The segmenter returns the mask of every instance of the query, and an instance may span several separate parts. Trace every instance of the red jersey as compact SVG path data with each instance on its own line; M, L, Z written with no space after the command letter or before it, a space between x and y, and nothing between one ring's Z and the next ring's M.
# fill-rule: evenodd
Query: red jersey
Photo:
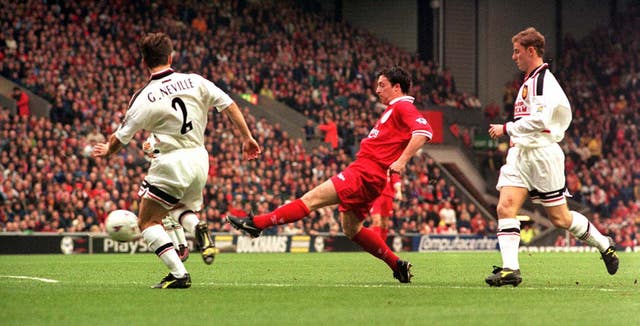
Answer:
M403 96L392 100L382 115L366 138L361 141L360 150L357 155L357 158L366 158L379 163L386 169L399 158L413 135L421 135L427 137L429 141L432 137L432 129L425 118L416 108L413 104L414 98L410 96Z
M389 178L388 177L387 183L381 195L384 196L391 197L389 198L394 198L396 192L395 185L401 183L400 175L396 173L392 173Z

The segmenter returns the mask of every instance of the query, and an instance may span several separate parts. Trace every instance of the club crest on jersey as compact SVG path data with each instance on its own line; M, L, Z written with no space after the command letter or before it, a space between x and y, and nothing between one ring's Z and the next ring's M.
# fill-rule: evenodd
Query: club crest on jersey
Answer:
M522 94L522 98L525 99L527 98L528 94L528 86L526 85L523 86Z
M380 122L381 124L386 122L390 116L393 110L392 108L391 110L387 111L382 117L380 120Z

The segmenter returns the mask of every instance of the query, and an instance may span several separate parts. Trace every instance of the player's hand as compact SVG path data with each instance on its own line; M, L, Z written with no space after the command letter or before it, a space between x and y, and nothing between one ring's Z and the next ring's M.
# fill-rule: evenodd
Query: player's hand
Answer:
M496 139L504 135L504 125L502 124L490 124L490 126L489 131L488 131L491 138Z
M243 142L242 148L243 152L243 155L245 159L250 160L256 159L260 156L261 152L261 148L260 147L254 138L251 137Z
M142 146L142 150L143 150L145 156L151 159L153 159L157 157L156 154L156 152L153 145L148 141L145 141Z
M92 154L90 154L94 157L105 157L107 153L109 148L109 144L107 143L98 143L93 147Z
M406 168L406 164L398 161L394 161L389 167L387 171L387 175L389 176L394 173L401 174L402 174L405 172Z
M143 151L148 154L152 152L153 151L151 143L148 141L144 141L142 147Z

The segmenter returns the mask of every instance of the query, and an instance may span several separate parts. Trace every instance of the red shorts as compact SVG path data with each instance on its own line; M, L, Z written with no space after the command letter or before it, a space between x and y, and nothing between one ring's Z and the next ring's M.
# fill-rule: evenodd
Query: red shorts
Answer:
M340 173L330 178L336 190L340 203L338 208L340 212L352 211L360 220L364 220L368 215L372 204L381 194L387 182L387 171L377 163L364 159L357 159Z
M382 195L376 199L371 208L370 213L372 216L377 214L382 217L387 218L393 216L393 198L383 195Z

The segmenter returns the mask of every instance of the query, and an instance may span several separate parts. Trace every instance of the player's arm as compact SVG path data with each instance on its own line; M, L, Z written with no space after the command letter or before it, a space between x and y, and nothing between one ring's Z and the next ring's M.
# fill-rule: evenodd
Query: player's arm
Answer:
M106 143L100 143L95 145L92 152L92 156L97 157L107 157L119 151L130 142L134 135L145 127L144 122L145 120L144 111L140 109L140 106L136 106L134 103L130 103L130 106L126 113L125 118L116 131L110 135Z
M99 143L94 146L92 154L95 157L107 157L121 150L125 145L113 134L109 136L107 143Z
M236 103L232 102L224 111L236 127L240 132L243 144L242 149L245 156L249 160L257 158L261 153L261 149L257 142L253 137L250 131L242 113Z
M394 173L403 174L405 171L407 163L426 142L432 139L433 132L432 128L422 114L419 113L415 107L411 105L406 107L402 112L405 112L400 117L405 125L410 127L412 136L409 142L398 159L389 166L388 174Z
M415 154L427 141L429 139L427 136L419 134L413 134L408 144L398 159L389 166L388 173L395 173L402 174L405 172L407 163Z
M257 158L261 153L260 147L252 135L248 127L240 109L234 101L223 91L216 86L213 82L201 77L196 77L202 79L202 89L208 100L206 102L209 107L215 107L220 112L224 111L225 113L239 131L241 135L242 143L243 156L249 160Z
M544 95L540 95L532 97L531 108L531 115L523 117L516 121L510 122L503 124L490 124L489 135L493 138L498 138L504 135L514 136L515 135L524 135L547 130L554 110L554 105L549 105L549 104ZM546 90L548 82L543 86L545 88L543 94L549 94L550 90Z
M514 122L506 122L504 129L506 134L511 135L517 135L528 134L542 131L548 129L548 125L551 120L551 117L554 109L546 105L542 99L537 100L534 98L532 102L532 110L531 115L522 118Z
M516 121L508 122L504 124L490 124L489 135L493 138L498 138L504 135L512 136L530 134L536 132L540 132L547 129L553 110L542 104L533 104L533 111L531 115L527 117L524 117Z

